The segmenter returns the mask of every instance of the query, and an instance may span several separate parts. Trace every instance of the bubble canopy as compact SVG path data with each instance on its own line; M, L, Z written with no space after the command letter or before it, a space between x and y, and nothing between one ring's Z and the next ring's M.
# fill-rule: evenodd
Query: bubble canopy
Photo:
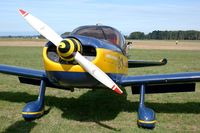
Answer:
M124 50L126 46L124 37L122 35L119 31L113 28L108 26L96 25L93 25L89 26L82 26L77 28L71 32L71 35L79 35L93 37L101 40L106 41L110 43L118 46L123 50Z

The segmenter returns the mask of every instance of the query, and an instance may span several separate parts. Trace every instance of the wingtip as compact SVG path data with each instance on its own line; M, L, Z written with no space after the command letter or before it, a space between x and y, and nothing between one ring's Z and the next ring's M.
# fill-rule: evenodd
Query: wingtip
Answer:
M19 9L20 14L23 16L29 15L27 14L29 13L23 10L24 9Z

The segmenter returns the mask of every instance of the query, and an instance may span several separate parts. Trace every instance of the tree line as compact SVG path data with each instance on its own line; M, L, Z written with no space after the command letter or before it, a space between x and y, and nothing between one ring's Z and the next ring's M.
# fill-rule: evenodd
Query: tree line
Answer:
M200 40L200 31L191 30L185 31L162 31L156 30L152 32L151 32L147 34L146 34L143 32L133 32L129 34L131 35L127 36L126 37L126 38L131 39L147 39L164 40Z

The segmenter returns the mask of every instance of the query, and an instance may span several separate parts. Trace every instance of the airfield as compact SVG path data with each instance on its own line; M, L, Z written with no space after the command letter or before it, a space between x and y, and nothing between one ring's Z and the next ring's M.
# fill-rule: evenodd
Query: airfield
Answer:
M94 91L86 89L82 90L77 89L73 92L55 89L51 88L47 88L46 93L46 108L45 116L32 122L25 122L21 116L21 111L27 101L36 100L38 93L38 87L36 86L20 84L17 77L0 74L0 132L74 132L145 132L149 132L149 130L138 128L136 123L139 95L131 95L131 88L126 88L126 94L120 96L109 90L104 90ZM200 41L184 41L180 40L177 45L175 40L171 41L141 40L129 40L134 43L128 53L129 59L152 60L159 60L163 58L168 58L168 64L160 67L136 68L130 69L129 74L132 75L138 75L181 72L200 71ZM160 94L154 94L146 95L146 105L155 110L158 123L156 124L156 128L151 132L200 132L199 124L200 122L200 83L197 84L196 92L188 93ZM39 69L43 69L42 52L42 47L48 41L37 39L0 39L0 63L5 64Z
M175 41L177 40L127 40L127 42L132 42L131 48L140 49L150 49L173 50L200 50L200 41L198 40L191 41L189 40L181 40L177 42ZM42 47L48 41L45 39L0 39L0 46L40 46Z

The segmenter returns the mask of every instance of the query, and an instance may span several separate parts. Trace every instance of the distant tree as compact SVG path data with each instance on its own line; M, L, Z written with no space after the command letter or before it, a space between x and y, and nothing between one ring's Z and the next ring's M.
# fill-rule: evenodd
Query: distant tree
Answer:
M132 32L129 36L128 38L131 39L145 39L145 34L142 32Z
M197 40L200 40L200 31L197 35Z
M128 35L124 35L125 40L126 39L129 39L129 36Z
M46 38L42 35L39 35L38 38L40 39L44 39Z
M187 31L164 31L154 30L156 31L151 32L144 36L146 37L143 38L150 39L165 40L200 40L200 31L189 30Z

